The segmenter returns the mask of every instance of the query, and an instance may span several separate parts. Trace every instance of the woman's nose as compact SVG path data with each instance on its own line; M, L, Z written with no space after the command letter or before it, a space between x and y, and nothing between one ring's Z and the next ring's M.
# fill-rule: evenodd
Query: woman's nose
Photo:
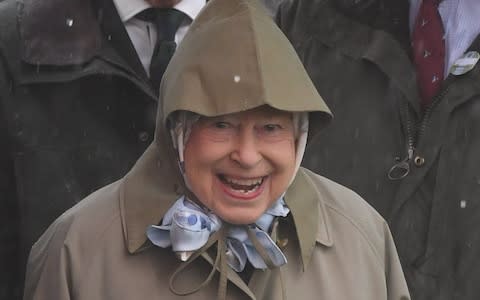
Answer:
M256 140L254 133L249 133L243 132L236 136L237 141L231 154L231 159L233 160L241 166L245 168L250 168L254 167L260 163L263 157L262 156Z

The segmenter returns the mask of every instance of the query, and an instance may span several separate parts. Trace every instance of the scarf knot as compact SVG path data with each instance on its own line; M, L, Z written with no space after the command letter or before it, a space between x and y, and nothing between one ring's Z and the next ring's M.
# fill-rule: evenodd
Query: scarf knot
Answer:
M220 230L223 223L220 218L211 212L206 210L182 196L174 204L166 213L160 225L151 225L147 230L147 235L150 241L155 245L163 248L172 247L172 249L182 261L186 261L194 252L205 245L212 234ZM240 226L229 224L226 236L226 257L228 265L237 272L243 271L248 260L254 268L263 269L270 267L278 267L285 264L287 260L284 254L267 233L275 217L288 215L289 211L282 196L254 224ZM257 247L262 247L269 258L267 263L258 250Z

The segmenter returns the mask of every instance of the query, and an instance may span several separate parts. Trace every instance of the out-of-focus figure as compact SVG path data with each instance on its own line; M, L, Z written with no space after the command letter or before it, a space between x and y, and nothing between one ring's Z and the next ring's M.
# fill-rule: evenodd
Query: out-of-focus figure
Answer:
M30 0L20 1L6 0L0 2L0 132L2 143L0 155L0 299L20 299L24 270L28 253L33 243L54 219L92 191L119 178L130 168L153 139L156 108L160 80L171 56L193 20L204 5L206 0Z
M305 165L350 187L368 200L389 221L413 299L478 299L480 292L480 237L478 230L480 223L480 90L480 22L480 5L475 0L412 1L348 0L294 0L284 2L277 16L278 23L294 45L314 83L336 116L331 126L307 151Z

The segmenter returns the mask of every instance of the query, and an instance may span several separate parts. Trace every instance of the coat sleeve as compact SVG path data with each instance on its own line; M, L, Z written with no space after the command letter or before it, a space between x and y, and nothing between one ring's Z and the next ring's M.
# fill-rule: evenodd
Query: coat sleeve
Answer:
M397 252L396 247L394 243L393 238L387 224L385 222L384 226L385 256L385 270L387 290L387 300L407 300L411 299L409 293L408 289L404 275Z
M24 294L24 300L69 300L74 299L72 291L72 281L71 252L65 241L71 222L62 216L55 223L54 222L33 246L29 256L27 267Z

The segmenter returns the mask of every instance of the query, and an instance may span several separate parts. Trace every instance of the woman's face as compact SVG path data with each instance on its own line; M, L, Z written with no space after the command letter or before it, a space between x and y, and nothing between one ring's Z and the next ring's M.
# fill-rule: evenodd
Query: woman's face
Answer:
M295 141L292 114L265 106L251 110L217 117L202 117L193 125L191 133L185 148L185 171L191 190L203 204L224 220L234 224L245 224L254 223L278 198L286 190L295 170Z

